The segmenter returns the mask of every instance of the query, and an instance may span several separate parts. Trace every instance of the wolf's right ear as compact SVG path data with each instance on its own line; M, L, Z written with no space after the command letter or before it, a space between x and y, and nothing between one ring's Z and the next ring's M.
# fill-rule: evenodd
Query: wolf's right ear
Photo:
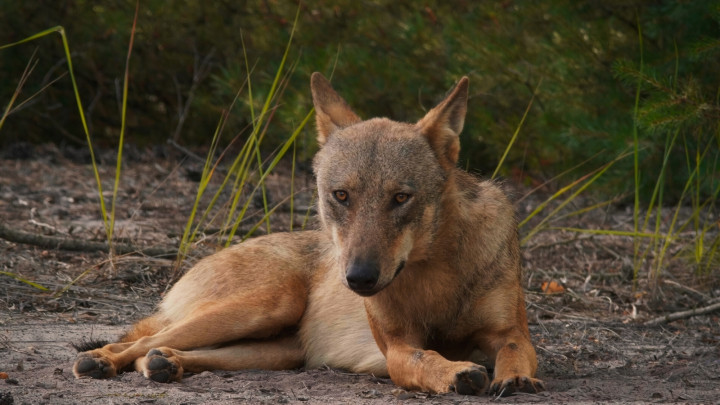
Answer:
M322 146L333 132L361 121L361 119L354 113L343 99L339 96L331 86L328 80L318 72L314 72L311 77L311 89L315 110L318 135L318 143Z

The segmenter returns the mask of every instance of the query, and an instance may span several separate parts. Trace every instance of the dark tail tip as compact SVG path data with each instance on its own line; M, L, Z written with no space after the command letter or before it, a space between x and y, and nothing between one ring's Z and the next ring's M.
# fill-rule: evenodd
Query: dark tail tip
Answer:
M73 348L78 352L83 352L92 350L100 348L108 344L110 342L103 340L88 340L83 338L81 342L76 343L72 342L70 343Z

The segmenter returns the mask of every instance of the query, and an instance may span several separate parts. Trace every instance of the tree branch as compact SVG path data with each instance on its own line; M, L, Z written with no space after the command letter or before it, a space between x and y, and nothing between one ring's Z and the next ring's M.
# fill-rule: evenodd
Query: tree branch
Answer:
M644 324L646 326L658 325L658 324L670 322L675 320L687 318L712 312L720 309L720 302L716 302L701 308L697 308L690 310L682 311L669 314L646 321Z
M98 251L109 251L110 247L109 243L105 242L91 241L79 239L35 234L9 228L6 224L0 223L0 237L12 242L32 245L48 249L57 249L73 251L95 252ZM155 247L142 248L128 244L120 243L114 243L113 248L117 254L137 254L156 257L170 257L178 255L176 249L171 250Z

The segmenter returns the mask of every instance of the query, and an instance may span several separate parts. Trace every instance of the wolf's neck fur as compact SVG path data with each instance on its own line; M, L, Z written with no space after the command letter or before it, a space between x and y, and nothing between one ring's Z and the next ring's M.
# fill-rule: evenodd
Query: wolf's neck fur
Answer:
M465 183L472 187L477 187L477 180L459 170L450 173L442 193L443 197L438 208L437 224L433 239L424 251L424 260L409 262L406 269L384 290L372 297L366 298L366 308L382 317L397 314L413 315L399 321L411 329L421 328L427 330L433 330L433 325L442 324L448 321L445 317L457 315L454 307L460 308L460 302L464 297L459 295L464 289L457 286L458 280L473 283L472 268L468 268L465 249L467 241L461 230L467 228L463 222L472 220L464 196L459 195L467 192L461 189Z

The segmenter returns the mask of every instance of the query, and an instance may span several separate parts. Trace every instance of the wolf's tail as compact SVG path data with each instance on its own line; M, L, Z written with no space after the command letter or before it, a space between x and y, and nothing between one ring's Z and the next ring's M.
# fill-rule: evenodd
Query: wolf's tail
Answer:
M132 328L118 340L122 343L135 341L142 337L153 335L162 329L166 325L156 316L150 316L134 324Z
M70 343L73 348L78 352L83 352L92 350L103 347L109 343L108 341L104 340L96 340L92 339L88 340L84 338L80 342L76 343L72 342Z
M164 327L164 325L160 320L153 316L151 316L136 323L128 332L121 336L118 341L122 343L135 341L144 336L148 336L154 334ZM110 343L106 340L92 339L83 339L78 343L70 342L71 346L78 352L85 352L103 347Z

